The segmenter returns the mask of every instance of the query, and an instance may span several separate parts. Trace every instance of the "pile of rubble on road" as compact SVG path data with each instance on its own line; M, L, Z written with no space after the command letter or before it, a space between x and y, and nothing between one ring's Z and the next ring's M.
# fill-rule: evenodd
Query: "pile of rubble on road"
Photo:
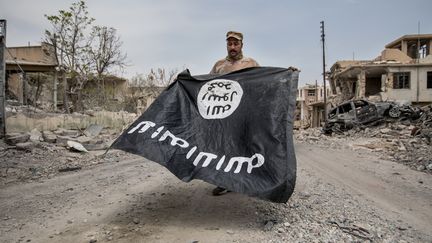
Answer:
M312 128L304 130L294 131L296 141L318 144L335 149L343 147L357 149L365 149L379 153L380 158L390 160L408 165L410 167L417 170L432 173L432 106L422 108L421 116L416 120L406 119L384 119L379 125L361 126L355 126L349 130L337 133L335 132L330 135L325 135L320 128Z
M59 146L67 147L78 152L87 152L91 150L103 150L108 148L108 143L112 138L112 134L108 133L101 133L103 128L102 126L93 124L83 131L79 130L58 129L54 131L39 131L37 128L28 133L12 133L6 134L5 141L8 145L13 146L19 150L31 150L40 143L50 143Z
M89 126L84 130L75 130L59 129L52 131L39 131L35 129L27 133L11 133L6 135L5 142L0 141L0 185L13 182L20 181L33 180L41 178L51 177L58 173L79 170L84 167L106 162L118 162L121 156L126 157L125 153L120 151L111 152L104 156L102 156L113 140L118 135L118 131L103 129L102 126L93 124Z

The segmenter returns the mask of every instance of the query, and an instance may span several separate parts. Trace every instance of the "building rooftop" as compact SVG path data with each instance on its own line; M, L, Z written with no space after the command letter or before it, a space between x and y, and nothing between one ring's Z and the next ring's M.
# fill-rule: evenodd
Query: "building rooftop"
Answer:
M410 41L422 39L432 39L432 34L413 34L409 35L405 35L389 43L384 47L387 48L394 48L400 45L400 42L404 40L405 41Z

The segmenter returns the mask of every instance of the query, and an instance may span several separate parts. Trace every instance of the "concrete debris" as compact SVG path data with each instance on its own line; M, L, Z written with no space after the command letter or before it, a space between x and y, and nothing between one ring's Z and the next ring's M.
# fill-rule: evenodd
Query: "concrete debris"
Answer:
M125 158L133 157L135 156L121 151L112 151L104 156L101 156L110 143L119 135L118 129L103 129L97 136L90 138L86 136L80 136L82 133L79 129L73 130L59 128L53 131L41 131L35 128L31 132L19 133L9 133L5 136L5 140L0 140L0 156L2 163L0 163L0 185L31 180L36 180L40 178L51 178L56 174L61 172L77 170L77 169L96 165L96 164L118 162L120 157ZM76 151L91 151L77 153ZM78 142L82 141L86 143Z
M414 120L406 119L393 119L385 120L379 124L367 126L355 126L349 130L334 132L329 136L324 134L320 128L311 128L304 130L295 130L295 139L315 144L320 144L335 149L345 147L349 147L356 150L361 149L366 149L377 153L380 158L393 161L407 165L415 170L432 173L432 164L428 170L428 167L432 158L432 144L431 140L432 136L432 117L431 106L421 108L422 112L419 118Z
M390 133L392 130L388 128L384 128L380 130L381 133L386 134Z
M103 126L95 124L91 124L84 132L84 136L85 135L88 137L94 137L100 134L103 128Z
M49 131L43 131L42 134L43 139L45 142L52 143L56 143L57 137L53 132Z
M341 223L339 223L335 221L329 221L330 224L332 224L336 226L344 232L352 235L362 239L372 241L373 235L366 229L360 226L354 225L345 225Z
M15 145L17 150L21 150L28 151L32 150L34 147L34 143L32 142L26 142L22 143L18 143Z
M57 139L56 142L58 145L66 147L67 146L67 142L72 140L74 139L68 136L63 136L59 135L58 137L57 135Z
M23 143L28 141L30 137L30 135L28 134L22 134L15 133L11 134L7 134L5 137L5 140L7 144L12 145L16 145L18 143Z
M35 143L43 141L42 134L39 130L35 128L36 129L33 129L30 133L30 141L35 142Z
M54 133L55 134L58 136L62 136L75 137L79 136L79 131L75 130L72 130L60 128L60 129L55 130Z
M271 231L275 225L276 224L276 220L267 220L264 225L264 231Z
M96 143L92 144L92 143L87 144L83 144L84 147L89 151L105 150L108 149L109 146L105 143L103 142L99 142L101 143Z
M90 143L92 140L92 138L85 136L80 136L74 139L73 140L78 142L82 144Z
M67 146L71 151L84 152L88 152L88 150L80 143L73 141L67 141Z
M420 164L417 168L418 171L422 171L426 169L426 167L425 166L421 164L421 166Z

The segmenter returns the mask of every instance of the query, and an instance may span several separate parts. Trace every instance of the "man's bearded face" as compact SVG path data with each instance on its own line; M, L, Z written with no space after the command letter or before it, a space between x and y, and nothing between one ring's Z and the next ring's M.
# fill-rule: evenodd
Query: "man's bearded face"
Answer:
M242 46L243 46L241 41L231 37L232 38L228 38L227 42L227 46L228 56L231 58L236 58L240 53L241 55Z

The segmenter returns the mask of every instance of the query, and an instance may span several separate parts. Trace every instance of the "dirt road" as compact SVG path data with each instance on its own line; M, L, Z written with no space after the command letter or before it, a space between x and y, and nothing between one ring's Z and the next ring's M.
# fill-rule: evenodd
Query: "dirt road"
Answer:
M352 241L403 242L432 242L432 177L425 173L414 171L402 165L377 159L366 151L338 150L326 149L311 145L296 144L298 167L298 182L295 193L287 204L275 204L234 193L219 197L211 196L212 185L199 181L183 183L158 164L139 158L134 158L119 162L104 163L76 172L72 172L36 182L8 185L0 187L0 242L222 242L348 242Z

